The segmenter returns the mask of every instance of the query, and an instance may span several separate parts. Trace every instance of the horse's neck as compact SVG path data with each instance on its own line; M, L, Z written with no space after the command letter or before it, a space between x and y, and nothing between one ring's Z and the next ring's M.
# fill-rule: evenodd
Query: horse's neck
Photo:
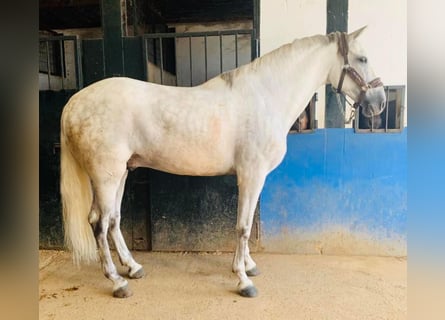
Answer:
M279 117L284 130L287 132L297 118L303 111L317 89L328 81L328 75L334 60L336 47L326 39L318 41L309 38L309 39L298 40L290 45L284 46L269 54L262 57L256 64L257 73L258 75L256 85L272 117Z

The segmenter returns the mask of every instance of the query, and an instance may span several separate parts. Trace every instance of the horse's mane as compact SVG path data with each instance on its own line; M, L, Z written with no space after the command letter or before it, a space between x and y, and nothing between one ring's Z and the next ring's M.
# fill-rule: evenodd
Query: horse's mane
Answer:
M225 81L230 88L236 79L245 74L258 72L265 67L273 69L276 64L281 61L292 56L295 57L304 56L309 52L321 45L325 45L336 40L336 33L332 33L326 36L324 35L316 35L293 40L293 42L285 44L256 59L249 63L232 70L223 73L216 77Z

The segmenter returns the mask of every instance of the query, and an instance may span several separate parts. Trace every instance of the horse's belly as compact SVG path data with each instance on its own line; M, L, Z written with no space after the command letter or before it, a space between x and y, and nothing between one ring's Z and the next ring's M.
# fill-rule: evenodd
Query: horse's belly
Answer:
M231 152L228 152L224 155L218 152L212 152L208 153L196 150L188 150L184 152L168 150L169 148L155 152L143 153L135 153L130 159L127 164L128 168L147 167L166 172L181 175L204 176L211 176L229 174L234 173L234 167L232 157L228 156Z

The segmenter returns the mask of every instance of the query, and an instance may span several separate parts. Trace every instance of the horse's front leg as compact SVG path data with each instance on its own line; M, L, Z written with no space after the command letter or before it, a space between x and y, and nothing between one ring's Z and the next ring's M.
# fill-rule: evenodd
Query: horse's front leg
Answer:
M255 262L250 255L249 247L247 243L246 251L245 262L246 273L249 277L254 276L256 276L260 274L260 272Z
M248 242L245 251L244 263L247 276L252 277L252 276L256 276L260 274L260 272L255 262L250 255L250 252ZM238 254L238 247L237 245L236 249L235 258ZM235 270L232 271L235 272Z
M238 241L233 262L233 270L239 278L238 291L242 296L249 297L255 297L257 294L257 290L252 282L248 277L248 275L254 275L258 274L255 262L253 260L250 256L248 245L256 205L261 191L264 184L265 176L256 172L251 174L242 173L238 173L238 186L239 190L238 209L237 222L236 229Z

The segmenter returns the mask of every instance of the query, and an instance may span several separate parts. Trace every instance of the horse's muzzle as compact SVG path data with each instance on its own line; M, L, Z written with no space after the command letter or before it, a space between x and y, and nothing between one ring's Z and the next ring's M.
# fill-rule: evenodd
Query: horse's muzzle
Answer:
M380 114L383 112L386 106L386 96L383 87L377 87L379 88L374 88L367 90L363 100L359 103L361 107L361 111L364 116L369 118Z

